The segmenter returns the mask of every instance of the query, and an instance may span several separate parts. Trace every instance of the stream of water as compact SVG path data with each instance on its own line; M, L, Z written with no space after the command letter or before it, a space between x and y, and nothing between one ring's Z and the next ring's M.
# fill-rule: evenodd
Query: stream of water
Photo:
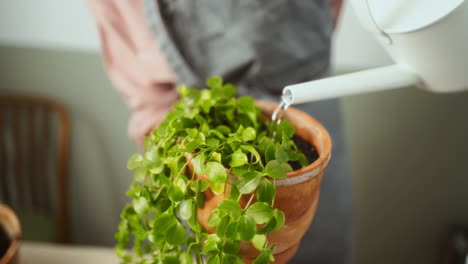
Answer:
M286 102L289 102L283 98L282 99L280 103L277 108L273 111L272 116L272 121L277 124L275 125L277 126L280 124L284 115L284 114L291 104ZM273 138L275 135L275 130L273 133Z

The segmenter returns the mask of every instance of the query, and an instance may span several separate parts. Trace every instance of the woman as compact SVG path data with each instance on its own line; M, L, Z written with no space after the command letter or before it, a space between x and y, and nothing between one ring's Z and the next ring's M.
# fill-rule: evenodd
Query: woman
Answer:
M175 90L176 85L182 83L196 87L203 87L205 79L212 75L221 75L224 79L237 85L240 94L246 94L259 98L277 101L285 85L323 77L328 73L332 30L342 1L313 0L292 1L276 0L239 1L233 0L146 0L130 1L104 0L96 1L88 0L98 26L102 44L104 61L110 78L133 112L129 125L129 135L141 145L144 136L157 126L177 97ZM320 202L313 224L303 239L299 250L292 263L350 263L351 228L350 179L345 150L339 105L335 99L312 104L306 104L298 107L321 121L330 132L334 143L333 156L323 181Z

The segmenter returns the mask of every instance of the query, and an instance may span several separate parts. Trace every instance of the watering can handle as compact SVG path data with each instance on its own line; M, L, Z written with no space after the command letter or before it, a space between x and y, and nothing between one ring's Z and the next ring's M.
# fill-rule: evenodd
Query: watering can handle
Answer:
M363 26L368 30L374 34L383 37L390 45L391 43L391 39L389 35L384 31L380 28L372 14L369 4L369 0L351 0L351 3L354 10L357 15L358 18Z

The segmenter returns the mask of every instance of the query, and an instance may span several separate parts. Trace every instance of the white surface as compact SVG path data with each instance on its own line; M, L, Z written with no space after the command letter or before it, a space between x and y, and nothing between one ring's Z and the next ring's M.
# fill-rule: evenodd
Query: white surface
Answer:
M19 262L22 264L97 264L106 264L119 263L119 260L113 248L101 247L79 246L70 246L54 244L31 242L26 241L21 243L20 248Z
M0 44L16 46L36 47L56 49L71 49L95 52L99 51L100 44L94 22L84 0L45 0L41 1L31 0L2 0L0 11ZM390 64L389 58L371 35L362 28L346 2L335 37L334 52L334 66L339 70L360 69Z
M45 0L41 1L33 0L1 0L0 9L0 44L5 44L17 46L54 48L61 48L97 51L99 48L99 41L94 22L91 18L86 5L85 0Z
M402 33L420 29L433 23L441 19L458 7L465 0L410 0L388 0L384 1L378 0L358 0L364 2L369 1L369 9L378 27L388 33Z
M407 68L420 76L424 83L424 87L431 91L438 92L453 92L468 89L468 76L465 71L468 67L468 53L466 49L468 45L468 30L465 28L468 23L468 2L465 1L443 19L422 29L402 34L388 34L392 40L392 44L385 46L398 64L406 66Z
M362 27L348 1L343 6L342 12L334 38L332 54L332 64L336 72L347 72L359 70L391 64L392 60L372 34Z

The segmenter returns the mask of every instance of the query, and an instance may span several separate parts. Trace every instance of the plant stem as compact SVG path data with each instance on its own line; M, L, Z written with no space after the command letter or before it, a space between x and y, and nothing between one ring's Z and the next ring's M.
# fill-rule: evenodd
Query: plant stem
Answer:
M201 258L201 244L199 240L199 237L197 236L196 240L199 245L198 250L198 252L196 252L196 256L197 264L203 264L203 262Z
M164 254L164 250L165 246L166 243L163 243L160 251L162 253L159 255L159 259L162 264L162 255Z
M175 179L179 177L182 172L193 158L193 156L190 160L185 163L179 171L178 174L173 178Z
M247 210L253 200L254 196L254 194L251 194L250 198L245 207L244 210Z
M276 178L273 178L273 184L275 192L275 194L273 198L271 206L274 208L275 199L276 195Z
M227 195L226 196L227 189L227 185L229 180L230 172L231 174L231 169L229 169L227 173L227 178L224 185L224 190L223 195L224 193L224 198L227 199L226 197Z

